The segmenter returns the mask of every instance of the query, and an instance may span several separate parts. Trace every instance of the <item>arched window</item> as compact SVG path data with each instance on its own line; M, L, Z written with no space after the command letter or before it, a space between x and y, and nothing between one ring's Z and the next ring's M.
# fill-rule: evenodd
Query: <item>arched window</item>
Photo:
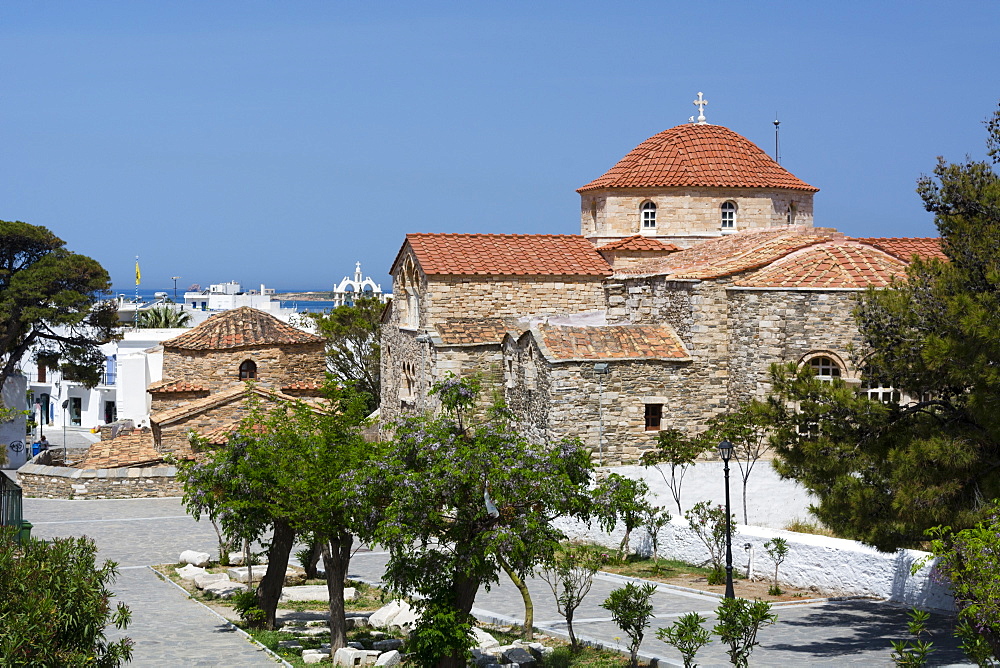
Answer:
M831 381L835 378L841 378L842 374L842 370L839 364L831 358L826 356L816 356L809 359L809 365L818 378L825 381Z
M239 377L241 381L257 379L257 365L251 360L247 360L242 362L239 368Z
M644 229L656 229L656 205L650 201L646 201L641 205L642 227Z
M735 203L731 201L726 201L721 206L721 228L724 230L735 229L735 218L737 207Z
M787 216L787 224L791 225L795 224L796 216L796 205L794 202L790 202L788 207Z

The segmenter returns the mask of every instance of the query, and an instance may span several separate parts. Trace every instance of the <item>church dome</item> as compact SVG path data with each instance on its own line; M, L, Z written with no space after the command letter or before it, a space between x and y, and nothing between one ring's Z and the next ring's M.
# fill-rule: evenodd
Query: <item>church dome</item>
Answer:
M689 123L665 130L641 143L601 177L578 189L580 193L604 188L700 187L789 189L816 193L817 188L802 181L783 168L755 144L739 134L719 125Z

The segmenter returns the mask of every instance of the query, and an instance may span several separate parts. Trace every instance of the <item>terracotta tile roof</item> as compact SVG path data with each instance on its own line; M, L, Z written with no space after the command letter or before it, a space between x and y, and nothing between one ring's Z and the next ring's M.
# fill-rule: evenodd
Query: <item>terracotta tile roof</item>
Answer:
M871 245L907 262L911 260L912 256L916 255L924 259L930 259L935 258L943 260L948 260L942 248L942 240L938 238L856 238L855 241Z
M450 318L434 326L443 345L468 345L499 344L507 332L517 328L512 319L492 318Z
M248 389L242 383L205 397L198 398L173 408L156 413L150 416L151 422L164 426L189 416L197 414L228 403L242 400ZM300 401L300 398L269 388L254 384L252 391L260 396L280 401L295 402Z
M393 273L408 243L411 247L423 272L428 275L529 275L544 276L565 275L606 276L611 274L610 266L587 239L580 235L470 234L422 234L408 234L392 268Z
M621 269L616 273L621 276L669 275L673 278L696 279L718 278L762 267L800 248L828 241L844 239L844 235L831 229L799 226L749 230L701 242L693 247L659 258L652 258Z
M109 440L96 442L91 445L85 457L77 466L82 469L94 469L127 468L154 465L163 461L163 455L155 450L152 433L136 430L128 434L120 434L115 438Z
M540 325L530 330L548 360L558 362L573 361L645 359L685 361L690 359L690 355L673 329L666 325L617 325L594 327Z
M181 380L161 380L148 386L147 391L151 393L171 393L194 392L202 392L209 391L209 388L206 386Z
M282 344L314 344L324 342L323 338L303 331L285 323L271 315L249 307L240 307L212 316L204 322L183 334L163 342L164 348L196 350L222 350L263 345Z
M747 287L792 288L844 288L861 289L869 286L883 287L889 284L893 278L905 276L906 262L873 247L852 241L842 240L813 245L791 253L763 268L738 277L733 285Z
M727 128L716 125L684 124L664 131L641 143L601 177L580 188L578 192L602 188L689 187L776 188L815 192L819 189L802 181L781 167L754 143Z
M634 251L652 251L671 252L681 250L678 246L649 237L641 235L636 235L618 240L599 247L599 251L615 250Z

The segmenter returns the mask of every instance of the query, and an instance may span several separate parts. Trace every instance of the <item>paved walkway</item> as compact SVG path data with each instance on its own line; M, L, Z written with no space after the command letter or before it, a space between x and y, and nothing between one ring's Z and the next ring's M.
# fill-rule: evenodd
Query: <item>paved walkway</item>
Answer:
M114 590L133 609L133 623L126 633L136 641L134 666L253 666L274 665L268 656L233 632L227 631L221 621L144 567L150 564L174 562L184 548L215 552L217 540L210 522L196 522L184 514L179 499L97 500L76 501L24 499L24 516L35 524L34 535L42 538L86 534L97 542L101 558L118 560L122 571ZM905 609L875 601L845 601L776 606L779 622L760 631L760 643L752 656L752 666L870 665L891 667L889 640L904 638L907 618ZM653 598L655 616L640 651L668 666L680 665L680 654L655 638L655 628L671 624L679 615L695 610L714 622L715 597L661 587ZM575 629L580 637L609 646L619 645L622 634L599 604L624 581L617 576L599 575L576 616ZM483 619L518 621L524 613L517 589L505 580L477 596L475 612ZM950 619L933 614L931 626L936 652L930 665L968 665L950 633ZM555 635L565 635L565 623L556 613L551 593L542 580L529 581L535 607L536 626ZM387 553L359 551L352 560L351 577L377 582L384 571ZM728 666L722 643L715 642L698 653L699 666Z
M111 559L119 562L120 574L113 588L118 598L128 604L133 613L133 622L125 632L135 643L132 666L143 667L210 666L276 666L269 655L226 626L220 618L192 601L172 584L160 580L146 565L176 562L181 551L188 549L217 553L217 539L211 523L197 522L185 515L179 499L169 499L85 500L80 501L24 499L24 516L34 524L32 535L40 538L86 535L94 539L99 548L99 559ZM113 628L107 634L113 639L121 636Z

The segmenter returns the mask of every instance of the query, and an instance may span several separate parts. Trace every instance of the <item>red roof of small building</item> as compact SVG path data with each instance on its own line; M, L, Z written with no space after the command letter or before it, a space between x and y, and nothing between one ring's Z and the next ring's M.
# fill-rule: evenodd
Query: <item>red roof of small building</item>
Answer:
M470 345L499 344L506 333L516 327L512 319L507 320L500 318L450 318L434 325L443 346Z
M600 251L615 250L626 251L645 251L672 252L680 250L679 246L649 237L641 235L635 235L611 242L597 248Z
M895 278L905 276L906 262L885 252L867 245L845 239L812 245L791 253L762 268L739 277L734 281L734 285L744 287L830 289L834 288L861 289L868 287L885 287Z
M550 276L554 275L607 276L611 274L611 268L590 242L582 235L472 234L441 234L417 233L408 235L393 265L393 274L407 244L411 247L422 270L426 275L519 275Z
M131 468L141 466L153 466L163 462L163 455L155 450L152 434L147 431L135 430L130 433L123 433L112 439L95 442L90 446L84 459L78 464L76 468L87 469Z
M323 343L323 338L303 331L285 323L269 314L249 307L240 307L212 316L204 322L181 335L162 342L164 348L196 350L223 350L264 345L285 344L310 344Z
M834 230L801 226L754 229L705 241L690 248L659 258L652 258L621 269L616 273L626 276L668 275L680 279L704 279L717 278L763 267L792 252L804 247L846 237Z
M943 251L941 238L857 238L853 240L876 247L900 259L909 262L914 255L926 259L936 258L943 260L948 259Z
M558 362L577 361L643 359L685 361L690 359L690 355L673 329L666 325L617 325L594 327L540 325L532 331L548 359Z
M604 188L697 187L757 188L776 188L815 192L819 189L802 181L783 168L752 142L737 133L722 126L690 123L671 128L648 139L631 151L604 175L580 188L578 192Z
M208 387L196 383L192 383L184 380L161 380L148 386L147 391L151 393L174 393L197 392L203 392L210 391Z

